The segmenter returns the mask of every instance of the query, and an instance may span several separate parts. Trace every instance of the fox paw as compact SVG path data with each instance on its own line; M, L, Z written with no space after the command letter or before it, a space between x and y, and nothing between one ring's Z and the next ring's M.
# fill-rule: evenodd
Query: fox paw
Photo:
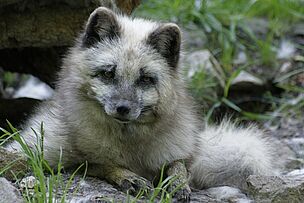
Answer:
M151 182L142 177L138 176L129 176L131 177L127 177L122 180L121 181L119 185L118 185L120 189L124 192L128 193L134 196L137 196L140 192L142 195L146 195L150 194L153 188Z
M186 188L184 188L179 190L174 194L174 198L176 198L177 202L190 202L190 197L191 191L189 187L189 186Z
M173 194L175 195L173 195L177 202L181 202L186 203L190 202L191 189L190 188L187 184L186 186L185 186L182 188L178 190Z

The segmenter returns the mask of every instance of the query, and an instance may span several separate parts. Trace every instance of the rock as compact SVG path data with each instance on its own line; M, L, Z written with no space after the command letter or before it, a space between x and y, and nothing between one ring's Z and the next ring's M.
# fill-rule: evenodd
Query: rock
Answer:
M266 203L270 202L273 203L300 202L304 202L304 170L295 173L286 175L278 176L250 176L247 181L248 187L248 192L251 197L257 202Z
M293 158L288 160L287 159L286 168L287 170L296 169L298 169L304 167L304 159L302 158L303 159L299 158Z
M24 98L24 97L28 98L32 98L40 100L43 100L50 99L54 92L54 90L44 83L37 78L30 76L25 82L25 84L17 89L14 93L13 96L13 98Z
M265 84L262 79L259 78L247 72L242 70L236 78L232 81L231 85L236 86L250 86L254 85L255 86L263 86Z
M69 190L67 196L66 201L76 203L89 202L131 202L135 200L134 197L128 195L124 193L119 191L111 185L104 181L97 178L87 177L83 180L81 176L76 175ZM191 199L190 203L220 203L224 202L235 203L250 203L253 201L250 199L237 188L228 187L224 186L225 187L216 187L205 190L198 190L192 188ZM68 181L70 175L67 174L63 175L64 182ZM148 200L143 198L141 199L136 199L136 202L145 202ZM63 193L63 190L58 192Z
M218 81L221 86L224 87L225 83L225 76L223 71L220 65L210 52L207 50L199 50L201 51L197 51L190 53L187 57L186 55L185 64L187 68L188 66L188 70L187 74L188 78L191 78L196 74L203 71L210 74L210 77L215 77Z
M293 36L294 38L295 36L295 42L299 45L304 45L304 37L303 39L304 33L304 23L296 23L298 24L294 24L292 30L291 28L291 32L290 32Z
M293 57L295 55L296 49L295 45L293 44L289 41L283 40L280 44L280 46L278 50L277 51L277 58L280 59L289 59Z
M183 65L185 68L185 75L189 83L189 88L193 96L203 109L206 109L213 105L215 100L219 99L222 94L225 83L225 75L220 65L210 52L207 50L201 50L192 52L185 56L183 63Z
M74 44L75 38L78 36L90 14L94 9L100 6L105 6L129 15L140 3L140 0L25 0L0 0L0 66L6 71L22 73L28 73L37 77L52 87L54 87L54 83L57 79L57 73L60 69L62 56L66 54L67 48Z
M295 152L300 156L301 154L303 159L304 151L303 147L300 147L302 142L304 141L300 141L304 138L304 111L298 111L296 115L293 111L289 111L288 116L284 116L280 115L280 111L276 112L275 110L274 115L280 119L275 122L273 121L269 121L265 123L264 122L264 127L271 132L271 134L277 138L281 139ZM299 95L299 97L288 100L285 102L288 102L290 106L299 105L300 105L300 101L304 99L303 95ZM293 140L292 139L292 138L297 138Z
M25 190L26 188L29 189L34 189L35 185L39 184L39 181L37 180L36 179L34 176L29 176L24 178L20 181L19 185L20 189Z
M100 6L104 6L117 9L124 13L129 14L140 4L139 0L87 0L29 0L25 1L5 0L5 2L12 2L12 5L0 3L0 16L1 20L0 25L0 49L9 48L34 47L47 47L68 45L72 45L75 38L83 27L83 26L89 15L94 9Z
M87 177L83 180L81 176L77 175L76 175L74 179L68 192L67 199L66 197L67 202L73 202L77 203L84 202L120 202L125 202L128 198L132 200L134 198L130 196L129 197L124 193L119 191L111 185L104 181L97 178L91 177ZM70 180L69 179L69 174L64 174L63 177L65 183ZM59 193L63 193L63 191L59 191Z
M289 139L285 139L285 141L292 150L296 153L297 157L304 159L302 158L304 158L304 138L302 137L296 137Z
M243 51L242 51L238 53L237 56L233 61L233 63L237 65L244 64L248 61L246 53Z
M224 87L225 85L226 78L221 66L213 56L208 50L199 50L201 51L197 51L193 52L186 57L185 63L188 68L189 66L187 74L188 78L191 78L196 74L203 71L207 73L212 77L212 76L216 78L217 79L220 86ZM265 84L265 82L261 79L257 77L246 71L242 70L237 77L233 80L231 84L231 88L236 89L245 89L249 88L249 89L253 88L257 86L262 88Z
M204 48L205 46L206 48L207 37L203 29L195 24L191 24L191 22L189 25L185 25L185 26L183 30L183 38L185 42L184 45L187 51L188 50L192 50L192 51Z
M210 196L220 202L239 203L249 203L254 202L250 199L243 193L238 189L236 188L225 186L221 186L223 187L216 187L207 189L206 192L210 194L207 196Z
M280 170L276 172L279 173L279 171L283 172L287 172L292 170L299 169L301 166L301 162L299 158L298 160L296 153L284 142L275 138L271 138L271 144L272 142L273 146L276 146L276 153L274 154L274 158L276 166L276 167Z
M304 177L304 168L300 169L294 170L288 173L287 175L290 176L297 176L298 175Z
M285 62L281 65L279 72L280 76L282 73L287 73L289 71L293 68L292 65L293 64L289 61Z
M35 186L38 186L39 185L39 181L33 176L29 176L24 178L20 181L19 186L19 187L22 192L26 192L31 196L33 196L35 192Z
M262 36L266 35L268 32L269 25L269 21L264 18L253 18L249 20L246 23L247 25L252 31L254 33L257 35Z
M293 26L292 31L293 35L295 35L304 36L304 23L298 23L294 25Z
M14 176L21 176L25 174L28 170L27 161L25 157L17 153L10 152L0 147L0 171L4 170L3 169L7 168L7 170L3 171L3 174L0 174L1 175L10 180L12 180L16 177Z
M193 192L192 190L190 202L193 203L221 203L221 201L219 201L211 197L208 192L205 191L207 190L194 190Z
M265 108L265 103L255 99L256 98L260 97L266 92L272 89L272 85L260 78L244 70L242 70L231 82L231 84L229 90L229 99L236 104L242 109L248 111L252 111L252 109L261 109Z
M0 202L7 203L21 203L25 202L22 197L18 190L6 179L1 177L0 180Z

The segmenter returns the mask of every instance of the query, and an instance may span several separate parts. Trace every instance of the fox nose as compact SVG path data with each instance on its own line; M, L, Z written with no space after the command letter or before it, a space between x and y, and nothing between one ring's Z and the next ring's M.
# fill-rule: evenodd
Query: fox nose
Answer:
M116 112L122 116L125 116L126 115L130 112L130 108L127 106L124 105L117 107L116 111L118 111Z

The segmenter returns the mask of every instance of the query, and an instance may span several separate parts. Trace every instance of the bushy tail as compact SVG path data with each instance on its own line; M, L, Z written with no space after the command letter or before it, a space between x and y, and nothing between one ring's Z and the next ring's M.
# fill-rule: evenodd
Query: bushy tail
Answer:
M244 189L246 188L246 178L250 175L254 174L259 175L270 175L278 172L276 161L274 158L275 151L270 139L264 136L262 131L261 131L254 126L250 126L246 128L241 128L228 121L224 121L220 126L207 126L200 136L202 145L199 154L194 163L191 169L192 177L192 182L196 188L202 188L226 185L238 187Z

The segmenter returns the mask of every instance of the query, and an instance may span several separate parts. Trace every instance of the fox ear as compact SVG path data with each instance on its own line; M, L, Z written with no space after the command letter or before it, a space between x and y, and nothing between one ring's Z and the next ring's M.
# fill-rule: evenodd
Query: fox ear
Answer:
M85 47L90 47L94 45L98 42L102 41L106 39L114 39L115 37L119 37L119 32L120 28L116 18L116 15L111 10L104 7L99 7L92 12L87 22L83 38L82 39L82 46Z
M147 43L159 52L167 61L168 65L172 67L172 68L176 68L178 64L180 52L181 40L181 33L179 27L175 24L171 23L167 23L158 28L149 35L148 38Z

